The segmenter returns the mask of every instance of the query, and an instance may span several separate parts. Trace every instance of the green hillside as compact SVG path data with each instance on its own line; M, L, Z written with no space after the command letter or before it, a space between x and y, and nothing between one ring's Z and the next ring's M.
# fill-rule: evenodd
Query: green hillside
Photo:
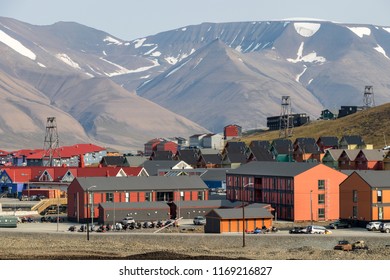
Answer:
M311 137L317 139L321 136L336 136L340 139L343 135L358 135L362 136L366 144L373 144L375 148L383 148L385 145L385 138L388 146L390 143L390 103L386 103L386 104L365 110L346 117L334 120L320 120L312 121L310 124L294 128L293 135L290 139L294 142L296 138L305 137ZM279 131L268 131L264 132L258 132L245 135L240 139L248 144L254 140L266 140L270 141L279 138Z

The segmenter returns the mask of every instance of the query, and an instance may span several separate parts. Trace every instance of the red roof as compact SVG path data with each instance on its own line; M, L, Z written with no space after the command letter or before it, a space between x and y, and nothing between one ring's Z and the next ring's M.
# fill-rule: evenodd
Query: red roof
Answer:
M72 146L64 146L59 148L53 155L54 158L70 158L76 156L83 155L87 153L99 152L105 150L105 148L92 144L76 144ZM46 156L44 152L46 151L42 150L38 152L27 157L27 159L41 159L45 156L47 157L48 155L46 152Z
M0 156L2 156L10 154L9 152L2 150L0 150Z
M70 171L74 177L110 177L117 176L120 171L123 170L127 176L139 176L144 167L82 167L55 167L33 166L25 167L15 166L12 167L8 167L1 169L6 171L12 182L35 182L39 181L43 173L46 171L55 182L61 181L64 176Z

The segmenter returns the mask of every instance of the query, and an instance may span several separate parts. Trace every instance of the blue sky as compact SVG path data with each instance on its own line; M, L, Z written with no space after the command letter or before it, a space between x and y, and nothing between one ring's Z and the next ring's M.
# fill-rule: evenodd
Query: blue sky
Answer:
M11 17L31 24L44 25L52 24L59 21L74 21L109 33L121 39L130 40L189 25L199 24L203 22L223 22L275 20L290 18L313 18L348 23L362 23L386 26L390 26L390 0L382 0L276 0L195 0L191 1L183 0L114 0L108 1L102 0L0 0L0 16Z

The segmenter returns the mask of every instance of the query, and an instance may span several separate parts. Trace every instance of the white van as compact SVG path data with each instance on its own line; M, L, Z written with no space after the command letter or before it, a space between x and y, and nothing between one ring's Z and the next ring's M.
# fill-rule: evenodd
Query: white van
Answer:
M307 233L312 234L324 234L328 231L327 230L325 227L321 226L314 225L311 225L307 226Z

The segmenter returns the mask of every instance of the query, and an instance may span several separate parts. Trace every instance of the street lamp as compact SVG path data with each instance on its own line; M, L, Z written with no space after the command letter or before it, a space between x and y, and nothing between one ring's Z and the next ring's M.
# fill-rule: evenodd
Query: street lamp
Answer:
M314 191L310 190L310 215L311 225L313 225L313 213L312 198L312 192Z
M87 224L87 241L89 241L89 215L90 217L89 212L89 205L90 199L89 190L92 188L96 188L96 186L91 186L87 188L87 218L86 216ZM92 206L93 208L93 205Z
M242 204L243 226L243 247L245 247L246 246L245 241L245 233L246 229L245 220L245 214L244 199L243 201L244 195L244 191L245 187L249 186L250 185L255 185L252 183L247 183L249 184L245 184L242 188L241 198Z

